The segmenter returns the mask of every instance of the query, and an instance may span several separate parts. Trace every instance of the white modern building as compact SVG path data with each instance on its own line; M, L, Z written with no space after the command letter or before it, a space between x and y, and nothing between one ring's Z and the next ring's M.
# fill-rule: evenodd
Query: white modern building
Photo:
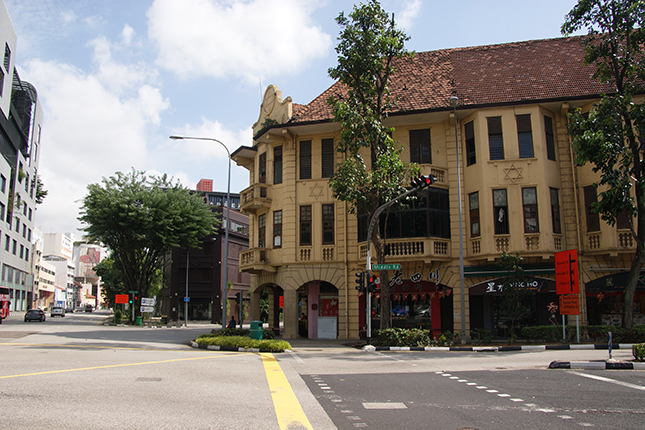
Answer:
M10 301L9 311L14 312L23 311L30 307L34 300L31 243L36 207L36 189L40 151L41 130L43 114L36 90L30 83L21 80L14 66L17 43L17 36L4 1L0 0L0 267L0 294L8 294Z

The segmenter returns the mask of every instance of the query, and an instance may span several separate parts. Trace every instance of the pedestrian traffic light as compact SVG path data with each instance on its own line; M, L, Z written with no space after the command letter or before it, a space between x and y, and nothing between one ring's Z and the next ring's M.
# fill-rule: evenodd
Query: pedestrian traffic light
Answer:
M420 175L412 180L411 183L411 187L414 189L420 190L427 187L437 181L437 180L436 176L432 175Z
M357 285L355 288L362 294L365 290L365 273L363 272L357 272L356 274L356 278L355 282Z

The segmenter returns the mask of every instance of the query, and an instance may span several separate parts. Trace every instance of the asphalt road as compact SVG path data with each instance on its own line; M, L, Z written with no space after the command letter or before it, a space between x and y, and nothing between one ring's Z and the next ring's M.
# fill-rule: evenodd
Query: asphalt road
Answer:
M641 429L645 411L645 371L591 371L546 369L551 361L607 360L608 351L468 352L366 352L330 341L292 341L293 351L280 354L237 353L192 349L187 343L199 334L209 332L213 326L189 324L189 328L166 328L116 327L97 325L106 314L69 314L64 318L47 318L46 322L23 323L21 315L11 317L0 324L0 429L64 428L69 429L335 429L461 429L574 428ZM614 359L631 360L630 350L614 350Z

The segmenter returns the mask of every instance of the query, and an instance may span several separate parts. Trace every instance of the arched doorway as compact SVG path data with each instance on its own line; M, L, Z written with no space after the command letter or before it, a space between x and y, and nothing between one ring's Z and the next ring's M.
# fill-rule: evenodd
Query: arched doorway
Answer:
M323 281L311 281L297 289L298 294L299 336L303 338L316 339L320 338L335 339L338 337L338 321L339 311L338 290L333 284Z
M281 328L283 319L284 299L284 291L280 286L273 284L269 284L260 287L255 291L260 291L260 320L268 324L268 328L272 330L277 336L281 334Z

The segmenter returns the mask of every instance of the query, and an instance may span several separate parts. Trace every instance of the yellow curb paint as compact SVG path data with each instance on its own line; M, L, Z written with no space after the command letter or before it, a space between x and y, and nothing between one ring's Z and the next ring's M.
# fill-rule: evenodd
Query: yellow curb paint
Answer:
M261 356L273 402L279 426L281 430L292 429L313 429L290 385L287 379L274 356L269 353L260 353Z

